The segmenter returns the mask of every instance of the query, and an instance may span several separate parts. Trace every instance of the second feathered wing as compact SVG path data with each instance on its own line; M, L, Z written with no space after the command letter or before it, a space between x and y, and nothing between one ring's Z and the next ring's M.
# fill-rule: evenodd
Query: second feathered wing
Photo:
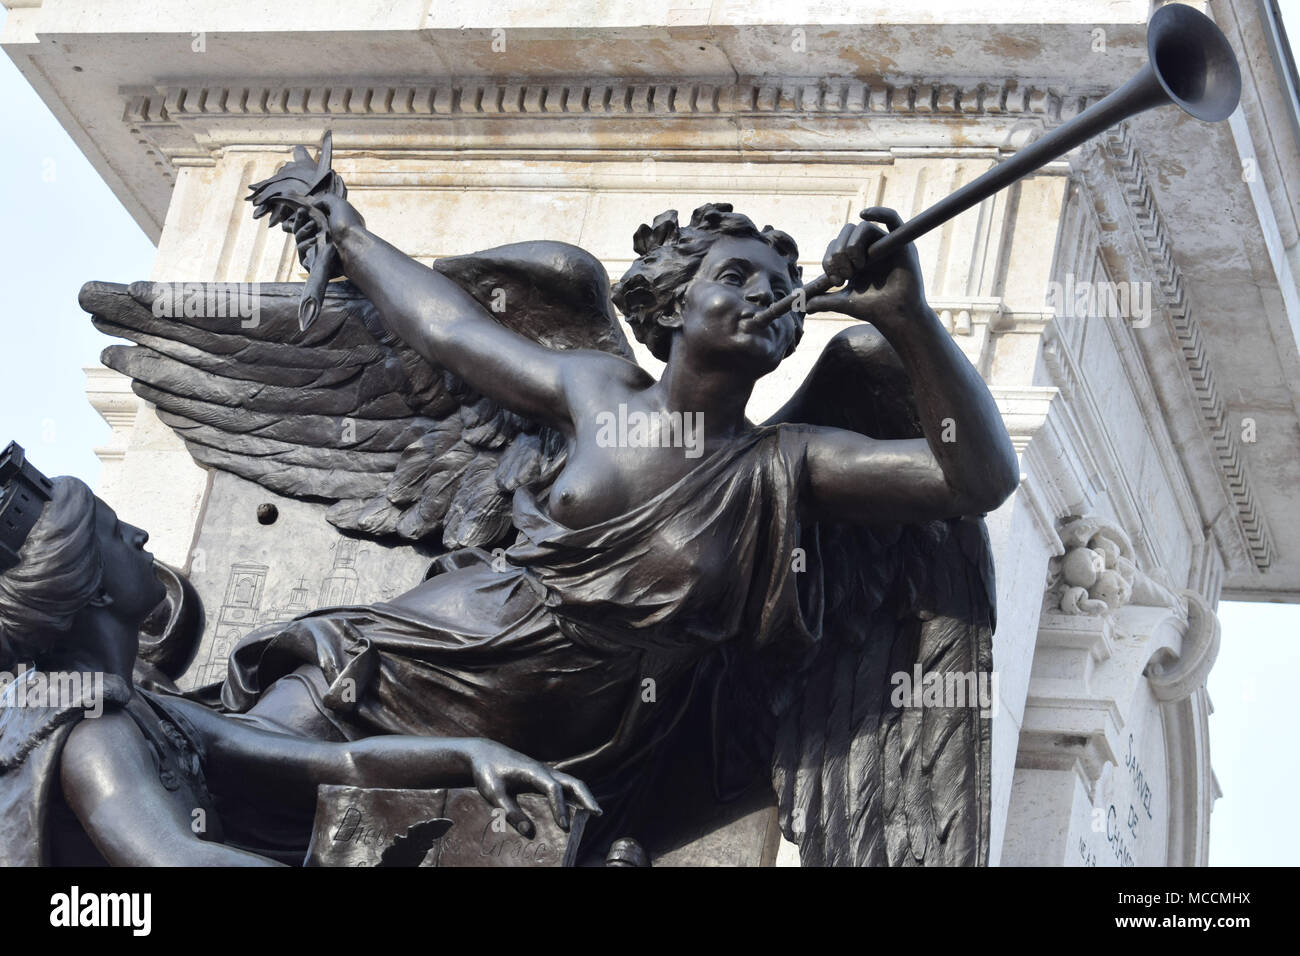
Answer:
M444 547L489 547L511 537L510 496L519 485L547 480L560 466L564 447L559 435L498 406L446 370L432 365L385 329L373 305L346 281L328 286L319 316L306 331L298 326L299 283L275 283L241 287L208 283L87 283L79 300L101 331L136 343L106 348L103 363L131 378L134 391L152 404L200 463L236 474L283 495L326 503L328 520L341 529L371 536L397 535L412 540L439 538ZM529 242L436 261L433 267L466 288L501 324L555 349L595 348L633 359L610 301L608 278L602 265L582 249L560 242Z
M982 865L987 863L990 794L992 655L995 598L992 559L983 519L973 518L865 527L830 522L808 530L824 592L821 639L798 668L777 673L742 671L743 699L761 711L751 725L764 727L783 833L798 845L804 865ZM851 429L881 440L922 437L908 377L892 348L870 326L854 326L833 338L796 396L772 420Z

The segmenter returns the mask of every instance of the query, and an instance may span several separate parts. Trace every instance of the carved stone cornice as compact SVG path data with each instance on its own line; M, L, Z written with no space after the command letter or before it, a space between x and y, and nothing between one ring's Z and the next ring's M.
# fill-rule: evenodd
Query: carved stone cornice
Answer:
M183 85L124 90L124 121L163 163L195 164L209 158L218 143L204 131L212 125L235 120L288 118L329 124L349 120L507 121L512 119L573 120L746 118L814 117L955 119L965 121L982 118L1017 127L1019 140L1033 135L1020 121L1035 120L1034 128L1053 125L1080 112L1097 92L1023 83L1017 79L961 85L939 82L906 85L831 78L678 79L668 83L642 83L612 77L601 81L443 81L412 85L330 84L207 86Z
M1260 512L1238 441L1228 422L1226 405L1217 387L1213 367L1181 271L1173 255L1173 242L1155 200L1144 160L1129 134L1125 123L1101 136L1091 154L1101 160L1081 162L1085 183L1095 198L1108 190L1101 177L1107 173L1132 220L1134 234L1154 285L1158 307L1166 314L1182 358L1202 422L1221 473L1224 490L1234 506L1240 531L1256 569L1263 572L1273 563L1276 554L1271 536Z
M1010 80L964 86L941 83L895 84L824 78L758 78L734 82L706 79L678 80L668 83L636 83L613 78L603 82L504 82L482 81L420 85L312 85L168 86L130 96L126 119L139 122L174 122L186 116L230 114L486 116L531 114L552 115L671 115L803 113L999 115L1024 114L1056 122L1078 113L1092 92L1067 92Z

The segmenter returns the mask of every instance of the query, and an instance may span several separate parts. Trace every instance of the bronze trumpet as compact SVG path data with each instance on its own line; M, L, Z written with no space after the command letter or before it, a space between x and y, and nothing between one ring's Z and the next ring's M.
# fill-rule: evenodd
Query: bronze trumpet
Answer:
M1186 5L1172 4L1158 9L1149 21L1147 37L1148 63L1124 85L1076 116L879 239L869 249L869 258L881 259L1012 183L1124 119L1156 106L1175 105L1205 123L1223 121L1234 111L1240 98L1241 78L1236 58L1224 34L1210 18ZM843 281L824 274L764 309L755 318L766 321L786 312L803 296L803 301L831 290Z

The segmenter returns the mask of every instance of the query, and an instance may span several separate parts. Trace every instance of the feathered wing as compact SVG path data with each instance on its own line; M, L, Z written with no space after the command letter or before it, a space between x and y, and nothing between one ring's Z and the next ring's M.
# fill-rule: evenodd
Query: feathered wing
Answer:
M772 774L784 836L799 844L803 865L982 865L988 863L990 718L977 694L991 691L994 588L992 559L983 519L965 518L919 524L865 527L824 523L815 529L825 598L821 638L802 670L758 680L772 742ZM772 420L848 428L881 440L922 437L910 385L897 355L873 328L857 325L833 338L799 392ZM935 706L922 695L927 683L972 694L965 707ZM914 699L907 693L921 677Z
M373 305L348 282L329 284L319 316L305 332L298 327L299 283L275 283L240 287L210 283L87 283L79 300L100 330L136 343L106 348L102 362L132 379L135 392L156 406L160 418L177 432L199 463L236 474L283 495L328 503L327 519L341 529L371 536L397 535L414 541L440 534L444 547L491 547L511 533L510 494L522 484L546 479L558 470L563 447L560 436L496 405L446 370L433 366L385 329ZM501 324L555 349L596 348L633 359L610 302L608 277L599 262L580 248L559 242L531 242L436 261L433 267L466 288Z

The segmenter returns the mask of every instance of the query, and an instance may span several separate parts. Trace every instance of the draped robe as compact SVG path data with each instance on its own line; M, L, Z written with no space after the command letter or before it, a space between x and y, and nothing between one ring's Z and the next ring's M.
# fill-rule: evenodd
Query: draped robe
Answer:
M806 479L806 453L796 425L774 425L745 431L663 491L619 516L576 530L551 519L532 491L521 487L514 496L515 544L495 554L469 548L444 555L428 581L390 604L320 609L290 622L269 624L249 633L232 653L220 700L227 712L259 714L258 703L278 679L301 679L311 695L320 736L347 739L386 733L490 737L584 779L603 802L628 791L659 745L669 739L701 684L702 665L723 648L792 662L818 639L822 602L817 556L797 518L799 493Z

